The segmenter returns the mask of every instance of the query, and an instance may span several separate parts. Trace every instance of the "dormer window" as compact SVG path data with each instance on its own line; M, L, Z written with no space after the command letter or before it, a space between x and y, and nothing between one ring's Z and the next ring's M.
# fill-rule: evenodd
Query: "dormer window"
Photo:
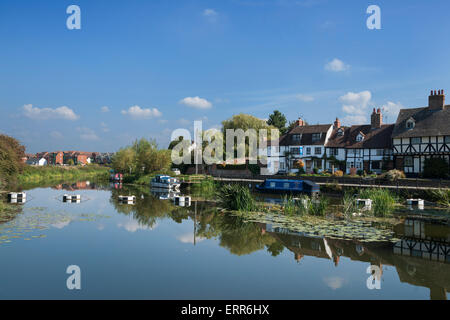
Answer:
M361 133L359 133L356 138L356 141L359 142L363 141L364 139L364 135Z
M406 128L409 129L413 129L415 127L415 123L414 119L410 118L411 119L407 120L406 124Z
M344 132L341 128L337 131L337 136L339 136L339 137L343 136Z
M312 136L312 143L314 143L320 141L321 137L321 134L319 133L313 133Z

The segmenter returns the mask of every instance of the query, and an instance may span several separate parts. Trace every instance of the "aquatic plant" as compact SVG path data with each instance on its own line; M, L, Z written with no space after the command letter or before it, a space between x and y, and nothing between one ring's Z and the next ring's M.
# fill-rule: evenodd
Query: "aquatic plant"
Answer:
M359 194L359 197L363 199L372 199L372 207L371 212L376 216L383 217L390 214L393 210L397 202L396 198L388 189L376 188L372 188L368 189L362 189Z
M439 190L433 189L435 190L428 190L427 189L426 194L430 200L439 204L446 207L450 207L450 190L448 189L437 189Z
M317 199L310 200L310 205L309 203L308 211L311 215L318 216L323 216L325 215L329 205L329 202L327 198L323 197L320 197Z
M223 208L231 210L246 211L255 211L258 207L255 200L252 195L248 187L243 186L238 184L225 184L219 189L217 194L219 203Z
M355 197L349 193L345 193L343 198L342 199L342 212L344 216L348 218L351 217L352 217L353 213L357 211L358 208L357 208L355 200Z
M324 216L328 207L329 202L327 198L321 197L317 199L313 199L303 194L300 198L284 197L282 210L285 215L303 215Z
M212 197L216 194L219 187L218 183L211 179L205 178L207 179L202 180L198 183L193 184L191 188L193 194L196 195L200 195L207 198Z

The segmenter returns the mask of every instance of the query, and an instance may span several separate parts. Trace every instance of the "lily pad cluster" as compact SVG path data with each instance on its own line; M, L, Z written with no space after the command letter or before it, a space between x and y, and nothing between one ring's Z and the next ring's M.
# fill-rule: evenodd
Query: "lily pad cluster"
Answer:
M43 207L34 207L32 208L27 208L23 214L18 215L12 220L2 224L0 224L0 245L10 243L15 240L22 239L28 241L35 239L45 238L47 236L43 232L53 227L57 228L61 228L73 222L94 221L104 218L109 218L109 216L105 215L87 213L79 214L68 213L64 211L60 212L48 212L48 209Z
M394 232L391 228L380 226L375 227L373 222L358 220L349 220L333 221L321 219L305 219L301 217L291 217L282 215L262 214L254 214L252 215L241 216L248 222L269 224L274 228L280 228L276 231L296 232L303 236L315 237L324 237L334 239L356 240L362 242L396 242L400 240L394 236Z

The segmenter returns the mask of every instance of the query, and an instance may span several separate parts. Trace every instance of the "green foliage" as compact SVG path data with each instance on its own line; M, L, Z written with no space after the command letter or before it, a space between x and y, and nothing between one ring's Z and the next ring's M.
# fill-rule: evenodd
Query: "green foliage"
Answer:
M244 211L255 211L257 208L257 204L250 191L247 187L237 184L227 184L222 186L219 190L218 195L218 199L219 203L223 208L231 210Z
M216 182L211 178L207 178L207 179L202 180L198 183L193 184L191 188L193 194L201 196L207 198L213 197L216 194L219 187L218 183Z
M270 113L267 123L269 126L273 126L279 129L281 134L287 133L286 132L287 128L286 127L286 123L287 121L285 115L280 112L281 111L275 110L271 115Z
M107 179L109 172L109 168L107 167L96 165L88 165L90 166L77 167L47 166L36 167L34 166L26 166L22 173L18 177L18 182L23 183L28 183L44 181L56 181L80 179L89 179L94 178Z
M438 190L427 190L426 193L427 195L430 200L446 207L450 207L450 190L448 189L440 189Z
M437 157L433 158L425 159L424 164L423 176L426 178L448 178L449 176L449 165L444 159L439 157Z
M360 190L359 197L362 199L372 199L372 211L375 216L382 217L391 214L394 209L397 202L396 198L388 189L376 188L370 188Z
M112 167L117 172L127 173L131 175L140 176L160 171L162 172L169 171L171 164L171 154L170 150L158 150L158 146L154 140L147 140L143 138L143 139L134 142L133 145L123 148L116 153L112 160Z
M8 180L20 173L23 170L24 166L22 159L25 153L25 147L23 146L15 139L6 135L0 135L0 178Z
M306 215L321 216L325 216L327 210L329 205L328 199L324 197L316 198L318 199L313 199L303 194L300 198L284 197L283 200L282 210L285 215L299 215L301 216Z

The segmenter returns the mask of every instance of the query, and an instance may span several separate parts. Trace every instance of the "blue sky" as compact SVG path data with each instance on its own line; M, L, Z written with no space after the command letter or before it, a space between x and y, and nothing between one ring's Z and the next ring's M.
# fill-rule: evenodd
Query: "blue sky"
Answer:
M382 107L389 122L394 122L399 108L425 106L430 89L450 89L449 1L402 1L272 0L136 0L118 1L96 0L47 1L1 0L0 5L0 131L20 139L29 152L59 150L114 151L140 137L155 138L162 147L167 147L173 128L192 128L194 120L202 119L205 127L218 127L221 121L241 112L264 118L275 109L280 109L291 121L301 116L311 123L331 123L337 116L347 124L366 123L372 107ZM381 9L381 30L370 30L366 27L367 7L376 3ZM68 30L66 8L73 3L81 8L81 30Z

